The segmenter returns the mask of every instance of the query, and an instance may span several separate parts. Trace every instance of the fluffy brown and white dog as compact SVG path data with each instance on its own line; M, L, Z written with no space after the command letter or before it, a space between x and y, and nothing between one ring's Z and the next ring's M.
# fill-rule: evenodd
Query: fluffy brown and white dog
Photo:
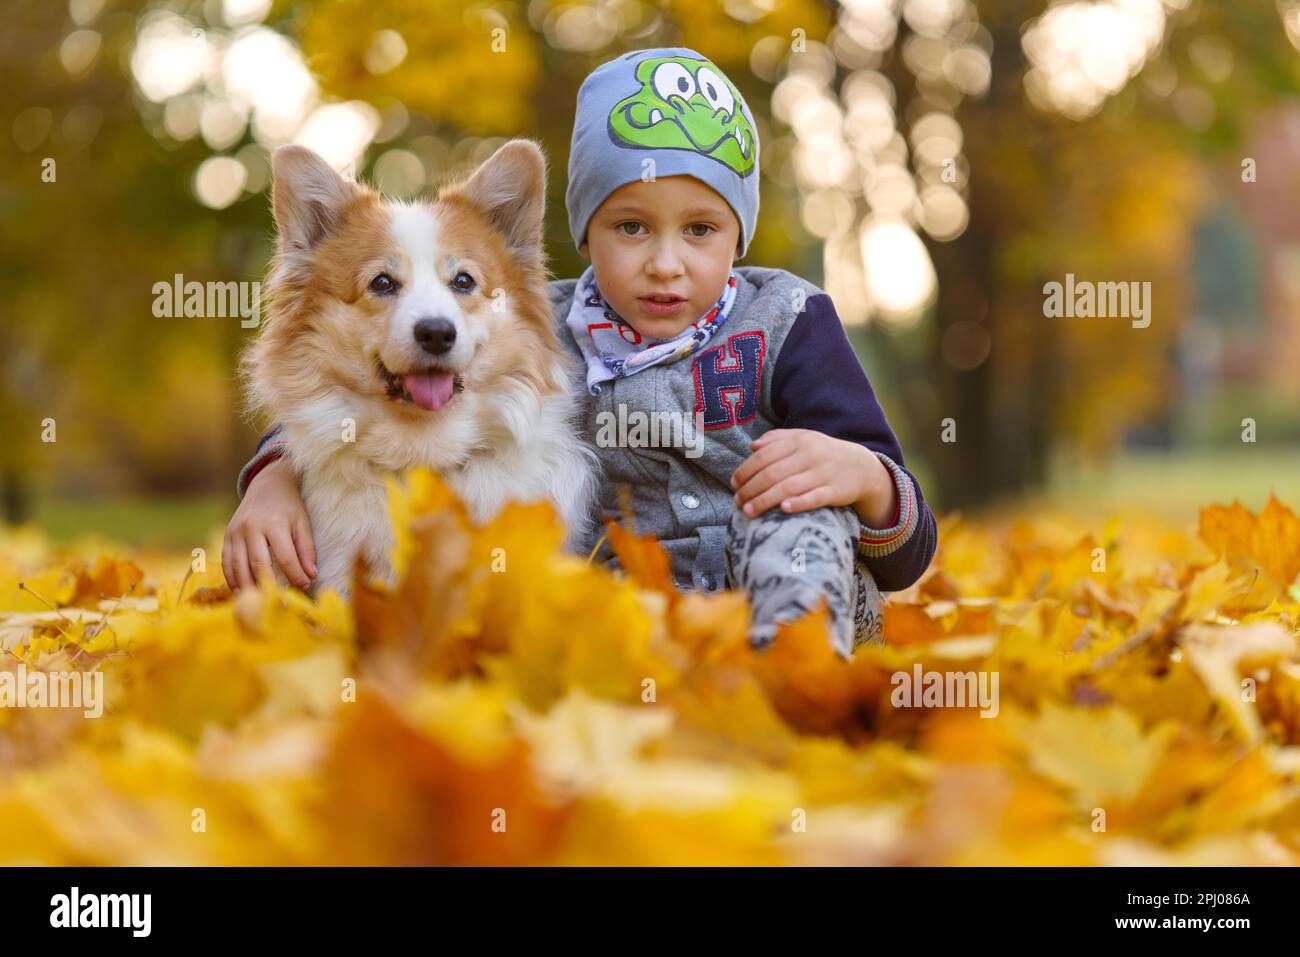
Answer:
M546 167L543 152L530 140L512 140L497 151L467 181L442 191L434 203L391 202L343 177L311 150L292 145L274 152L272 204L278 243L266 284L268 311L263 328L240 360L249 404L281 424L312 526L319 570L310 591L333 588L348 594L354 558L360 553L375 573L392 581L388 556L393 543L383 475L422 465L438 471L466 503L474 520L485 521L510 501L551 500L575 541L585 534L595 487L594 457L580 438L581 421L570 358L558 340L547 296L543 233Z

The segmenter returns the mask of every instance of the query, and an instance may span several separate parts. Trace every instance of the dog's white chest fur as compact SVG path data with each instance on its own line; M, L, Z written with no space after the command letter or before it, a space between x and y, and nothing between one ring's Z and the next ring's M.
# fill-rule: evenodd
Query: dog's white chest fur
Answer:
M587 530L595 492L595 467L591 452L576 439L573 400L558 394L543 401L526 434L464 458L454 467L448 467L445 444L420 452L419 443L405 443L400 449L386 441L381 452L374 442L339 443L336 437L323 441L309 429L297 429L286 423L288 446L298 475L316 543L318 574L310 589L312 595L330 587L349 595L353 562L358 553L364 557L374 573L389 584L395 584L389 559L393 540L384 476L421 464L434 468L465 503L474 522L488 522L509 502L551 501L568 530L570 542L582 540Z

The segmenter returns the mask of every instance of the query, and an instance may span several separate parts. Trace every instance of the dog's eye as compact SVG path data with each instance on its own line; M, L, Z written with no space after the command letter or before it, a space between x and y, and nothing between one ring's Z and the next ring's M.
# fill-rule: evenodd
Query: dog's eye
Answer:
M459 292L466 293L472 291L476 286L475 281L471 275L464 271L461 271L454 276L451 284L452 288Z
M395 293L397 289L397 283L392 277L385 273L380 273L371 280L368 287L370 291L378 295L389 295Z

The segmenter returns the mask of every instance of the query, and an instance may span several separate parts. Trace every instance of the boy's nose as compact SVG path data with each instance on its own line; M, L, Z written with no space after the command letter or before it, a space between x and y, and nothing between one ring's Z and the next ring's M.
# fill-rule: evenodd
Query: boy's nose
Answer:
M657 249L647 264L647 270L650 275L658 277L674 277L682 273L684 262L682 257L668 243Z

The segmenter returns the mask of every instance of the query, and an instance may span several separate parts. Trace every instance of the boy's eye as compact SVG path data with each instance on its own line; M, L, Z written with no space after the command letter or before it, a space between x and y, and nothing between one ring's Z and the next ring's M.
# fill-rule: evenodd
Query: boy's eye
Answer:
M637 231L641 226L640 222L631 221L618 224L617 228L623 231L627 235L637 235Z
M703 238L709 235L715 228L707 224L699 223L687 227L691 231L691 235L697 238Z

